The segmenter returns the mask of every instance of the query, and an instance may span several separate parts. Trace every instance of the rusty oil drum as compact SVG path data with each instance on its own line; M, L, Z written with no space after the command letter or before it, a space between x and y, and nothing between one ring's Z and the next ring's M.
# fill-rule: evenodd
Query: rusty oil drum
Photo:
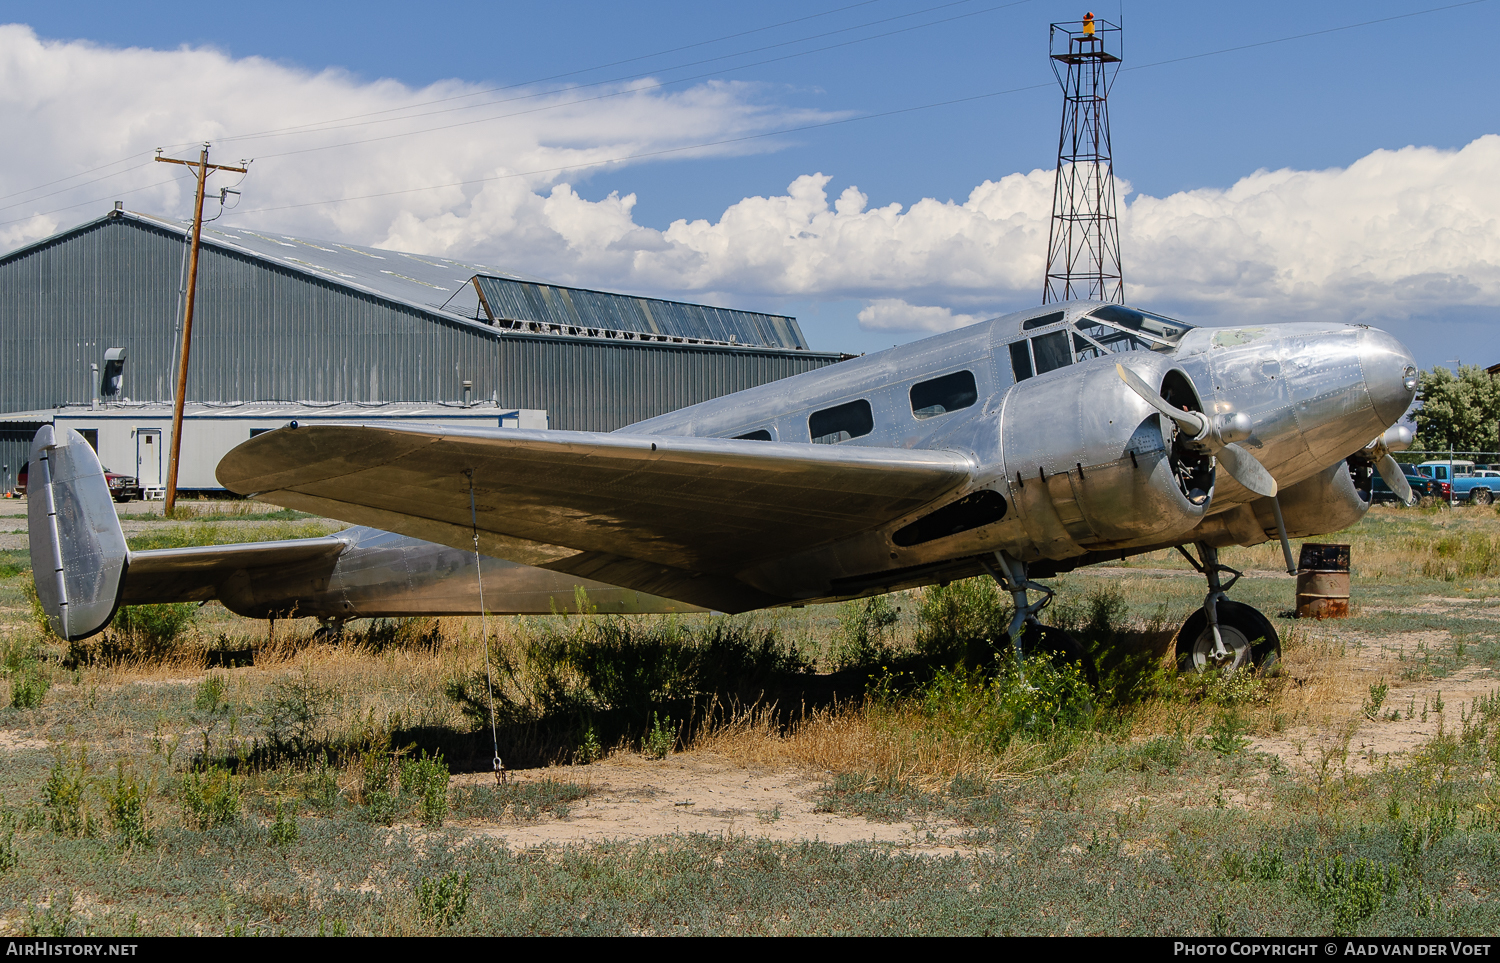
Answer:
M1298 618L1346 618L1349 613L1350 578L1350 545L1304 543L1301 548L1296 587L1296 612Z

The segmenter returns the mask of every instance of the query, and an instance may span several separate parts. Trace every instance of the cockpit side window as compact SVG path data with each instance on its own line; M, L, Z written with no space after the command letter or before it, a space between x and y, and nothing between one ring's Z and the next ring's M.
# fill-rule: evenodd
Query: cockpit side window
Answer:
M862 399L813 413L809 419L809 431L813 444L835 444L868 434L873 430L873 412L868 401Z
M976 403L978 396L976 382L972 372L964 370L913 385L910 391L912 414L919 419L925 419L969 407Z
M1009 345L1015 381L1019 382L1032 377L1034 373L1032 365L1028 340L1020 340Z
M1031 339L1037 374L1042 374L1073 363L1073 358L1070 350L1068 333L1064 331L1056 331Z

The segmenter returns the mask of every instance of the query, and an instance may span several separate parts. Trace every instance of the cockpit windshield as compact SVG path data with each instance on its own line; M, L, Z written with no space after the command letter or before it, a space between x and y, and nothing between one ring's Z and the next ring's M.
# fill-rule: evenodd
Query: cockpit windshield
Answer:
M1192 326L1166 317L1118 305L1106 305L1075 321L1075 352L1078 356L1077 360L1100 356L1106 351L1114 353L1141 350L1167 351L1171 349Z

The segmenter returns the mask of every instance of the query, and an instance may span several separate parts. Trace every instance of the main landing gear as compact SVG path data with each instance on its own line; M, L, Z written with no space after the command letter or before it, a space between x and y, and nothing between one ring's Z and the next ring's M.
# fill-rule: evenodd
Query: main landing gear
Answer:
M1055 666L1076 664L1080 666L1090 686L1097 688L1098 676L1094 663L1078 640L1064 629L1040 624L1038 615L1051 601L1055 593L1049 588L1028 578L1025 564L1004 552L995 552L996 567L981 559L981 563L1002 589L1012 595L1015 611L1008 632L1018 665L1026 653L1049 653ZM1029 601L1029 590L1043 593L1036 602Z
M1272 675L1280 665L1280 640L1272 623L1254 607L1226 599L1226 592L1242 576L1241 572L1220 564L1217 549L1203 543L1198 543L1200 561L1179 545L1178 549L1195 569L1206 576L1209 589L1202 607L1187 619L1177 634L1176 647L1179 671L1203 672L1216 668L1228 674L1246 670ZM1227 572L1233 577L1221 585L1220 575Z

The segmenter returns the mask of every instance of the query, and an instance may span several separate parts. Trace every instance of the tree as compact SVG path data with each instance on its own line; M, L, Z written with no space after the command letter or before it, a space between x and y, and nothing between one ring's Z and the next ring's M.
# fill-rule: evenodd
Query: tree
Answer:
M1431 451L1451 449L1458 451L1500 451L1500 381L1490 377L1478 365L1463 365L1456 374L1441 366L1421 372L1417 399L1421 406L1409 416L1416 426L1418 447Z

